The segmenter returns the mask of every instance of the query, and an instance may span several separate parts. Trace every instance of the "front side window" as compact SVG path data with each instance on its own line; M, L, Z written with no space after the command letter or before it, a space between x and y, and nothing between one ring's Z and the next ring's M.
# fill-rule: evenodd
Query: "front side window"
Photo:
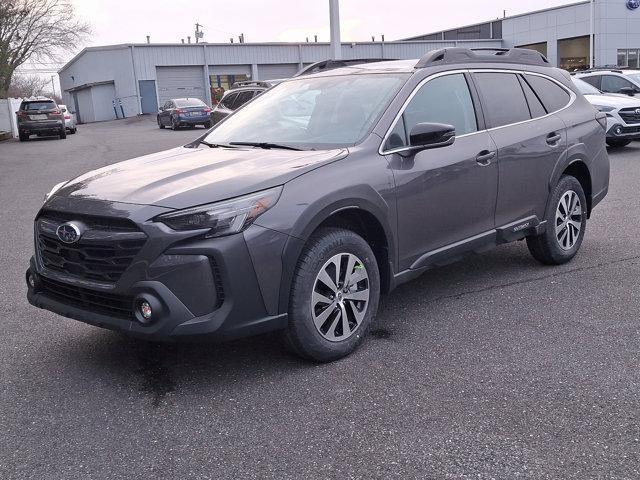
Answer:
M412 128L419 123L442 123L454 126L458 136L477 131L477 124L475 111L467 83L463 74L452 74L435 78L422 85L407 105L391 132L385 146L385 151L403 147L409 144L408 139Z
M498 73L488 72L474 74L474 78L483 101L483 109L487 118L489 127L497 127L520 122L531 119L529 108L525 98L524 93L515 74L509 73Z
M565 107L569 102L571 98L570 94L563 88L554 82L546 78L540 76L526 74L525 78L527 82L533 89L542 102L548 112L551 113Z
M633 88L633 84L627 80L623 78L613 75L605 75L602 77L601 90L610 93L618 93L621 89L626 88Z
M360 142L376 123L392 99L410 76L406 73L367 74L340 75L321 77L298 77L282 83L266 91L235 113L209 133L205 139L207 143L228 145L236 142L267 143L283 144L291 147L305 149L346 147Z

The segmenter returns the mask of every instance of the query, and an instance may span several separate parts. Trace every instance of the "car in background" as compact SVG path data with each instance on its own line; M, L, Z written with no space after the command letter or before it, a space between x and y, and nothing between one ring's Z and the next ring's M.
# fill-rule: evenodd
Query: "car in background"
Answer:
M572 81L577 88L596 109L606 114L607 125L606 130L606 142L610 147L618 148L626 146L633 140L640 138L640 99L629 97L625 95L613 94L605 94L589 83L580 78L573 76Z
M71 134L75 134L77 131L77 123L75 113L70 111L66 105L58 105L63 114L64 118L65 129Z
M219 103L213 110L211 114L211 120L213 125L218 123L236 110L279 82L283 80L273 80L271 81L247 81L234 83L231 88L224 93Z
M579 78L590 84L599 90L605 93L611 93L624 94L630 96L634 96L640 93L640 70L607 68L598 68L580 72L575 74L576 78Z
M40 97L33 99L26 99L22 101L16 115L20 141L27 141L31 135L46 136L51 136L55 135L62 139L66 139L66 132L63 113L54 100L44 97Z
M164 129L165 127L169 127L174 130L183 126L194 127L201 124L205 128L211 128L211 118L210 116L212 109L201 100L197 98L177 98L168 100L159 110L157 117L157 122L160 129Z

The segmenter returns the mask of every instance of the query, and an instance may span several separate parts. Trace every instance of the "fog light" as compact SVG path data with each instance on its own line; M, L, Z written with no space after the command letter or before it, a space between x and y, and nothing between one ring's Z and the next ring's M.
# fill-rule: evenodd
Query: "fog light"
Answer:
M152 309L150 304L146 301L142 301L139 306L140 312L142 316L145 320L150 320L152 316Z
M623 131L621 126L617 126L614 131L615 134L618 135L622 134L623 132Z
M33 275L29 273L27 277L27 281L30 288L35 288L36 282L35 284L35 279Z

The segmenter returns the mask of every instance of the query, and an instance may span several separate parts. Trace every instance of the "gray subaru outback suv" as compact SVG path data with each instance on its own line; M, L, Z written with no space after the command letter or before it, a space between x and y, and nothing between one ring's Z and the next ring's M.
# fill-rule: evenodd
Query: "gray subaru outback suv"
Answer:
M525 239L534 259L553 266L571 260L580 248L589 216L608 191L609 163L605 147L606 119L575 89L567 73L551 67L540 53L521 49L480 51L453 48L429 52L421 60L372 63L287 80L248 103L192 144L98 169L53 188L35 219L35 252L26 275L29 301L36 306L98 326L149 339L226 339L279 329L294 352L316 361L331 361L352 352L365 337L375 317L380 295L434 267L501 243Z

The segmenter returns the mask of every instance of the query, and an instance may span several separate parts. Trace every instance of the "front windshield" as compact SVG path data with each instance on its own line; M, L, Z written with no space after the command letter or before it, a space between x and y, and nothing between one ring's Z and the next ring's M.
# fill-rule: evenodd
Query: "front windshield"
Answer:
M359 74L352 75L306 78L297 79L284 82L267 91L230 116L204 139L208 144L225 145L242 142L285 145L301 149L324 148L337 148L356 144L367 134L407 78L408 74Z
M596 88L590 84L578 78L572 77L572 80L574 84L583 95L601 95L602 93Z
M630 78L637 83L640 83L640 73L629 73L631 74L626 74L625 76Z

